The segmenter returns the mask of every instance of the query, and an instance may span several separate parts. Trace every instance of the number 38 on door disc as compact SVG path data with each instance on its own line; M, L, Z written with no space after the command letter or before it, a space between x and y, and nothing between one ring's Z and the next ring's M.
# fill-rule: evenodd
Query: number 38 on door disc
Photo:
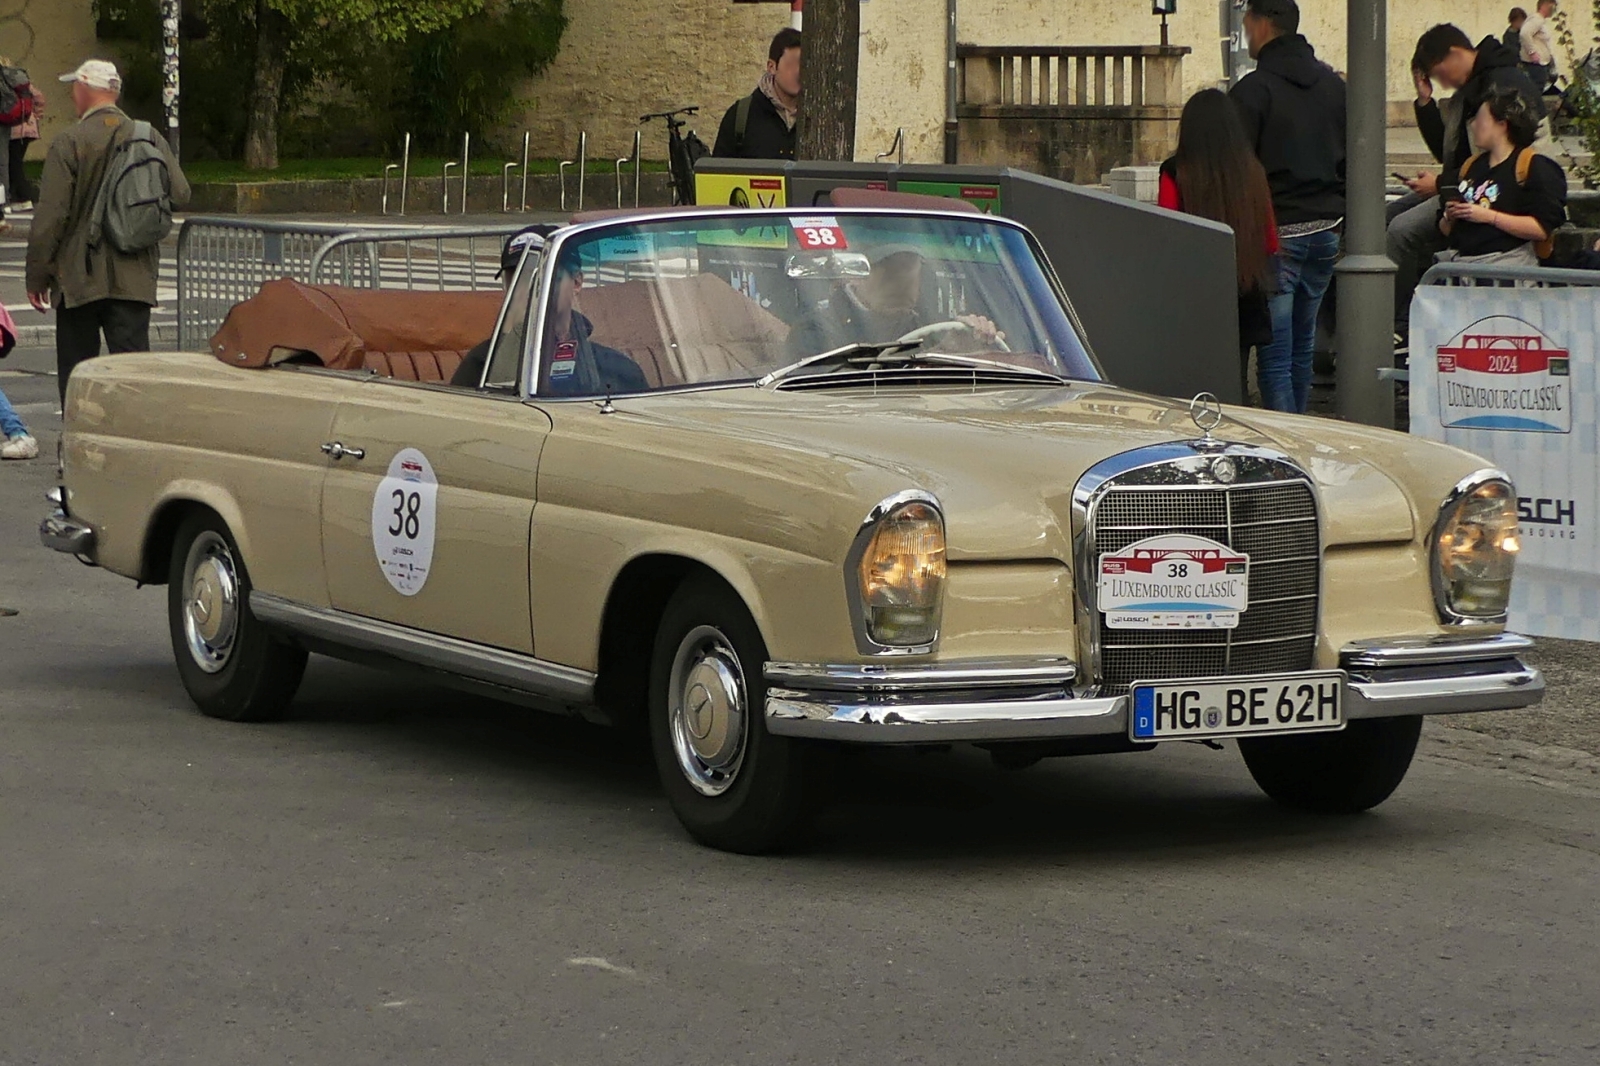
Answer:
M416 448L404 448L394 456L374 495L371 517L371 534L378 564L389 584L403 596L412 596L421 591L428 577L435 543L438 484L429 460Z
M1131 688L1130 737L1138 741L1190 740L1252 735L1266 735L1339 730L1345 726L1343 710L1346 676L1341 670L1308 673L1135 684Z

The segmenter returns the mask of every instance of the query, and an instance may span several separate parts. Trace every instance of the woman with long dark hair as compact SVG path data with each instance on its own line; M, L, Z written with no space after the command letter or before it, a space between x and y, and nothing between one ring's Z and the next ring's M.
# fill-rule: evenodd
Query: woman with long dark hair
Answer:
M1273 336L1267 297L1276 290L1278 237L1267 176L1248 140L1233 102L1223 92L1210 88L1194 94L1185 105L1180 118L1177 153L1161 165L1159 205L1229 225L1234 231L1241 354L1241 383L1246 384L1249 350L1268 346ZM1264 400L1290 392L1290 366L1258 364L1259 389Z

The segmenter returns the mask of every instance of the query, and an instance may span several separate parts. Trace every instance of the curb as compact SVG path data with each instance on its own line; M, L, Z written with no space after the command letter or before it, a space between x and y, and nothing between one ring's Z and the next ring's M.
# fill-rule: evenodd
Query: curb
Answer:
M16 332L16 347L53 347L56 339L56 327L52 325L18 325ZM152 322L150 328L150 340L153 345L158 343L175 344L178 339L178 324L174 322Z

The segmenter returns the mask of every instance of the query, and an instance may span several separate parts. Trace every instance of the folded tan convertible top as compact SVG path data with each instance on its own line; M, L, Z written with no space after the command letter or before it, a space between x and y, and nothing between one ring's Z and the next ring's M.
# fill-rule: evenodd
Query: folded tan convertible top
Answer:
M464 352L490 336L502 301L502 292L440 292L355 289L337 286L308 286L288 278L265 282L255 296L235 306L209 344L212 355L233 367L262 367L310 355L328 368L354 370L370 367L369 353Z

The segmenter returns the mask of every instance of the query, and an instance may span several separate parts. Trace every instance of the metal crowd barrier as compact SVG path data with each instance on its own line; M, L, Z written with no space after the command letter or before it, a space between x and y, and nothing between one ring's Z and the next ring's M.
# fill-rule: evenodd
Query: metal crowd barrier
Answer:
M337 284L355 287L471 291L496 287L500 252L505 237L523 227L522 222L466 227L355 227L339 223L251 220L229 217L192 216L180 229L177 253L177 296L180 350L203 350L232 307L255 294L264 282L286 277L308 284Z
M1540 267L1519 267L1464 263L1446 262L1436 264L1428 269L1420 281L1420 285L1463 286L1484 285L1537 287L1600 286L1600 271L1564 269Z

